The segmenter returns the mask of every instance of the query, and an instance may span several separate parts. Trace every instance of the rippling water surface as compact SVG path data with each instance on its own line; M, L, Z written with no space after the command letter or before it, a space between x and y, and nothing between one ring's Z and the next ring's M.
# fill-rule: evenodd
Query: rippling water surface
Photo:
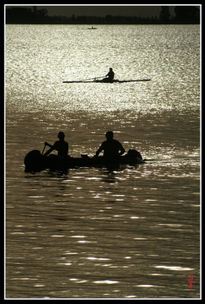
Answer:
M198 298L200 294L200 27L194 25L98 26L97 30L91 31L84 25L7 25L6 30L6 238L6 283L5 292L8 298ZM90 168L70 169L67 174L45 171L35 174L25 173L23 161L26 153L33 149L42 150L45 141L53 143L59 130L64 131L70 147L70 155L78 157L82 154L93 155L102 141L107 130L114 130L115 138L121 141L126 150L133 148L138 149L149 162L135 167L127 166L111 173L104 169ZM112 66L118 79L135 79L152 78L149 82L103 84L99 83L80 83L64 84L63 80L79 80L105 75ZM192 289L189 279L193 275Z

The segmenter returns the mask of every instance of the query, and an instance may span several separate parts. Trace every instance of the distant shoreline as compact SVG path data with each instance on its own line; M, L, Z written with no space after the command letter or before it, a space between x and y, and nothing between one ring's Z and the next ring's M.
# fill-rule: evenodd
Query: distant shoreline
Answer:
M166 23L131 23L112 23L108 24L104 23L105 24L99 23L30 23L32 22L24 23L19 23L21 22L15 23L8 23L7 21L6 25L87 25L85 26L93 25L97 26L104 25L200 25L200 23L170 23L172 22Z
M162 8L161 12L159 17L149 17L127 16L119 16L107 15L103 17L95 16L78 16L72 15L71 17L61 16L49 16L46 9L32 9L30 8L16 7L6 9L6 24L70 24L84 24L88 25L119 24L136 25L141 24L200 24L200 10L194 7L177 7L176 14L174 17L170 15L169 10Z

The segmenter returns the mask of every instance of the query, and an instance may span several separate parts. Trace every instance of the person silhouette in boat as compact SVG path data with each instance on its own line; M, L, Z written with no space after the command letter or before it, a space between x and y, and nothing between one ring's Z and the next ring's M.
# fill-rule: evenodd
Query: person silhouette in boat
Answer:
M113 139L114 134L113 133L112 131L108 131L105 136L107 140L103 142L97 151L94 157L98 157L101 151L105 151L104 152L103 156L105 161L109 162L118 161L120 156L125 152L125 150L121 143L117 140Z
M68 144L64 139L65 137L64 132L59 132L58 135L59 140L57 141L52 145L51 145L47 142L45 142L45 146L49 146L51 148L43 155L45 156L49 155L53 150L57 150L58 152L58 156L63 157L61 158L66 158L68 154Z
M108 82L112 82L114 80L114 76L115 74L112 68L110 68L108 74L107 73L106 78L103 79L103 81Z

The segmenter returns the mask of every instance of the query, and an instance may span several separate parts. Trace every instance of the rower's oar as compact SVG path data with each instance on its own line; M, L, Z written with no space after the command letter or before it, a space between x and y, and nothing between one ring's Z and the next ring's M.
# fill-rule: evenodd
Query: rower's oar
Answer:
M71 81L72 80L67 81L63 81L63 83L75 83L87 81L91 80L95 80L100 78L104 78L107 76L101 76L97 77L91 78L81 80L77 80Z
M45 143L44 146L44 147L41 154L43 155L46 145Z
M106 76L98 76L100 77L96 77L82 80L83 81L96 79L103 78Z

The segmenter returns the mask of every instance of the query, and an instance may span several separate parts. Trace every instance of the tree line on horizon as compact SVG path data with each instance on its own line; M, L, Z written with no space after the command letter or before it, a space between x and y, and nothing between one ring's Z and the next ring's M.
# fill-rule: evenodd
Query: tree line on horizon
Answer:
M107 15L103 17L95 16L78 16L72 15L71 17L61 16L49 16L46 9L38 9L34 6L30 8L20 7L14 7L6 9L6 24L200 24L200 11L198 7L192 6L177 6L174 8L175 16L171 16L170 11L168 6L162 6L160 12L159 17L149 17L127 16L119 16Z

